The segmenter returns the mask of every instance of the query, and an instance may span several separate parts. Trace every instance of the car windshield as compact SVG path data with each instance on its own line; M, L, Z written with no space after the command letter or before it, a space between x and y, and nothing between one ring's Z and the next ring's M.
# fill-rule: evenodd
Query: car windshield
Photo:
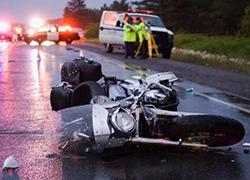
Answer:
M139 16L134 16L135 18L138 17L142 18L143 21L147 23L149 22L151 26L160 27L165 27L164 23L162 22L161 18L157 17L149 16L137 15Z

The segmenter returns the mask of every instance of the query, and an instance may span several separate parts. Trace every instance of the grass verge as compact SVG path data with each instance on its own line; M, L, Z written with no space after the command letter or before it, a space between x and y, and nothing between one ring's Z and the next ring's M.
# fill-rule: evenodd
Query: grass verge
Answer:
M239 37L235 36L210 36L195 34L176 34L175 37L175 47L185 49L191 49L197 51L204 51L208 53L215 54L224 55L230 58L236 58L245 59L249 61L250 61L250 38Z
M173 49L172 56L173 59L182 61L195 63L203 65L222 68L235 70L237 71L250 73L250 38L237 37L227 36L209 36L193 34L175 34L175 48Z

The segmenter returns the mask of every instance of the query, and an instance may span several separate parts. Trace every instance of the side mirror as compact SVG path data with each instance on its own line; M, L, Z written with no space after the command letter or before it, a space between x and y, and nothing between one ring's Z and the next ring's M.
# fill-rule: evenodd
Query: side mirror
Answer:
M100 30L103 31L105 29L102 27L100 27Z

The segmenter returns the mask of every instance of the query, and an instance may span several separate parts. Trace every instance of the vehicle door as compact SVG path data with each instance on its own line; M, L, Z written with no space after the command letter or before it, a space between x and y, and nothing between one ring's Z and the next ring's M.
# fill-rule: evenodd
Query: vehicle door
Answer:
M123 31L124 21L123 23L124 18L124 14L119 14L115 29L115 35L116 33L115 38L115 42L116 40L117 44L122 44L124 43L123 39L124 35L124 29Z
M100 42L108 44L116 44L116 35L117 35L115 30L117 21L118 19L118 13L114 11L104 11L102 15L99 31L99 38Z
M59 36L58 27L56 26L50 26L48 29L47 36L47 40L50 41L55 41L53 42L59 41Z

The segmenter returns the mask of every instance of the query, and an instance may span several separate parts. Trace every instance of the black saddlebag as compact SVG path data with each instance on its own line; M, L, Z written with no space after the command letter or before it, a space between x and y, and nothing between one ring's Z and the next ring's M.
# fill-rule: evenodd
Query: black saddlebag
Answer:
M61 70L61 81L63 82L67 82L72 85L75 86L77 86L80 82L80 71L77 63L71 62L65 62L62 67Z
M50 96L50 99L52 110L58 111L59 110L70 107L71 95L73 91L73 90L66 85L64 85L66 84L55 87L52 88Z

